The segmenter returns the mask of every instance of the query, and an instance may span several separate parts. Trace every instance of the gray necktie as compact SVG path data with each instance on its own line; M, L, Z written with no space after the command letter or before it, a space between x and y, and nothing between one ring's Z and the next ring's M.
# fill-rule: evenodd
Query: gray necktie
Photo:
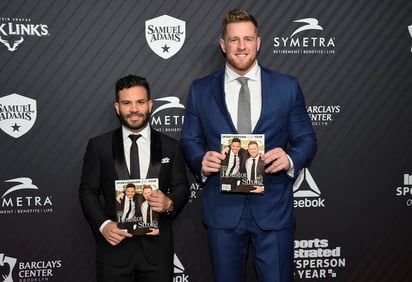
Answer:
M238 133L243 134L247 134L251 133L251 121L250 98L250 92L247 83L248 78L244 77L240 77L236 79L241 83L241 87L239 92L238 107L238 114L237 125Z

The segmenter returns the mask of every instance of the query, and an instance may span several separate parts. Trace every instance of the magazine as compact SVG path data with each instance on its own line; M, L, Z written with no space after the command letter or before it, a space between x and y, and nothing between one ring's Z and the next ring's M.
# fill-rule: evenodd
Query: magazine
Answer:
M135 179L119 180L115 181L115 192L116 214L116 220L120 229L124 229L134 235L159 235L158 219L159 215L158 212L153 211L145 199L149 194L154 193L159 190L158 178L153 178L151 179Z
M264 164L260 157L264 152L264 134L221 134L221 152L225 154L226 158L222 162L220 173L221 187L221 192L238 193L264 193L264 186L263 182L264 170Z

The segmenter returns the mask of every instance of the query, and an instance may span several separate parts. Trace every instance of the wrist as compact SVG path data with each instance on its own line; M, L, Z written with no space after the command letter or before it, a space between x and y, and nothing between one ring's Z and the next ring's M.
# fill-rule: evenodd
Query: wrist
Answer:
M172 213L174 209L174 205L172 200L169 198L168 199L166 210L165 212L168 214Z

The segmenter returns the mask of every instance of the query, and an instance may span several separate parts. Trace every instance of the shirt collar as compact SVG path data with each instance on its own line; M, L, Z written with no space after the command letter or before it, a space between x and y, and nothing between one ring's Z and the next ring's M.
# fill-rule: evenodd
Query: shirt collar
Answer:
M242 77L244 77L250 78L249 79L254 81L258 81L260 73L260 67L257 61L255 65L248 73L247 73ZM226 65L225 70L225 80L226 82L230 82L237 79L237 78L241 76L235 72Z
M122 126L122 132L123 140L127 140L131 141L129 137L127 137L131 134L140 134L142 139L147 142L150 141L150 126L147 124L145 128L143 128L139 133L133 132L126 127L124 126Z

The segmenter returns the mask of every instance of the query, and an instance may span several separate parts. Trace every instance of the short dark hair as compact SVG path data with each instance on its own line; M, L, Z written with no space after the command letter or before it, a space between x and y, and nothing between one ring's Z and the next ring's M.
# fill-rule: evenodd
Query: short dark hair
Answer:
M257 21L256 20L251 14L244 10L238 9L234 9L236 10L231 10L225 14L223 20L221 28L221 37L223 38L226 34L226 29L227 25L231 23L244 22L251 22L255 27L256 34L259 34L258 25Z
M135 75L129 75L119 79L116 83L115 89L116 93L116 102L120 101L119 100L119 91L123 89L127 89L136 86L141 86L145 88L147 92L148 98L149 101L150 99L150 89L148 81L143 77L142 77Z

